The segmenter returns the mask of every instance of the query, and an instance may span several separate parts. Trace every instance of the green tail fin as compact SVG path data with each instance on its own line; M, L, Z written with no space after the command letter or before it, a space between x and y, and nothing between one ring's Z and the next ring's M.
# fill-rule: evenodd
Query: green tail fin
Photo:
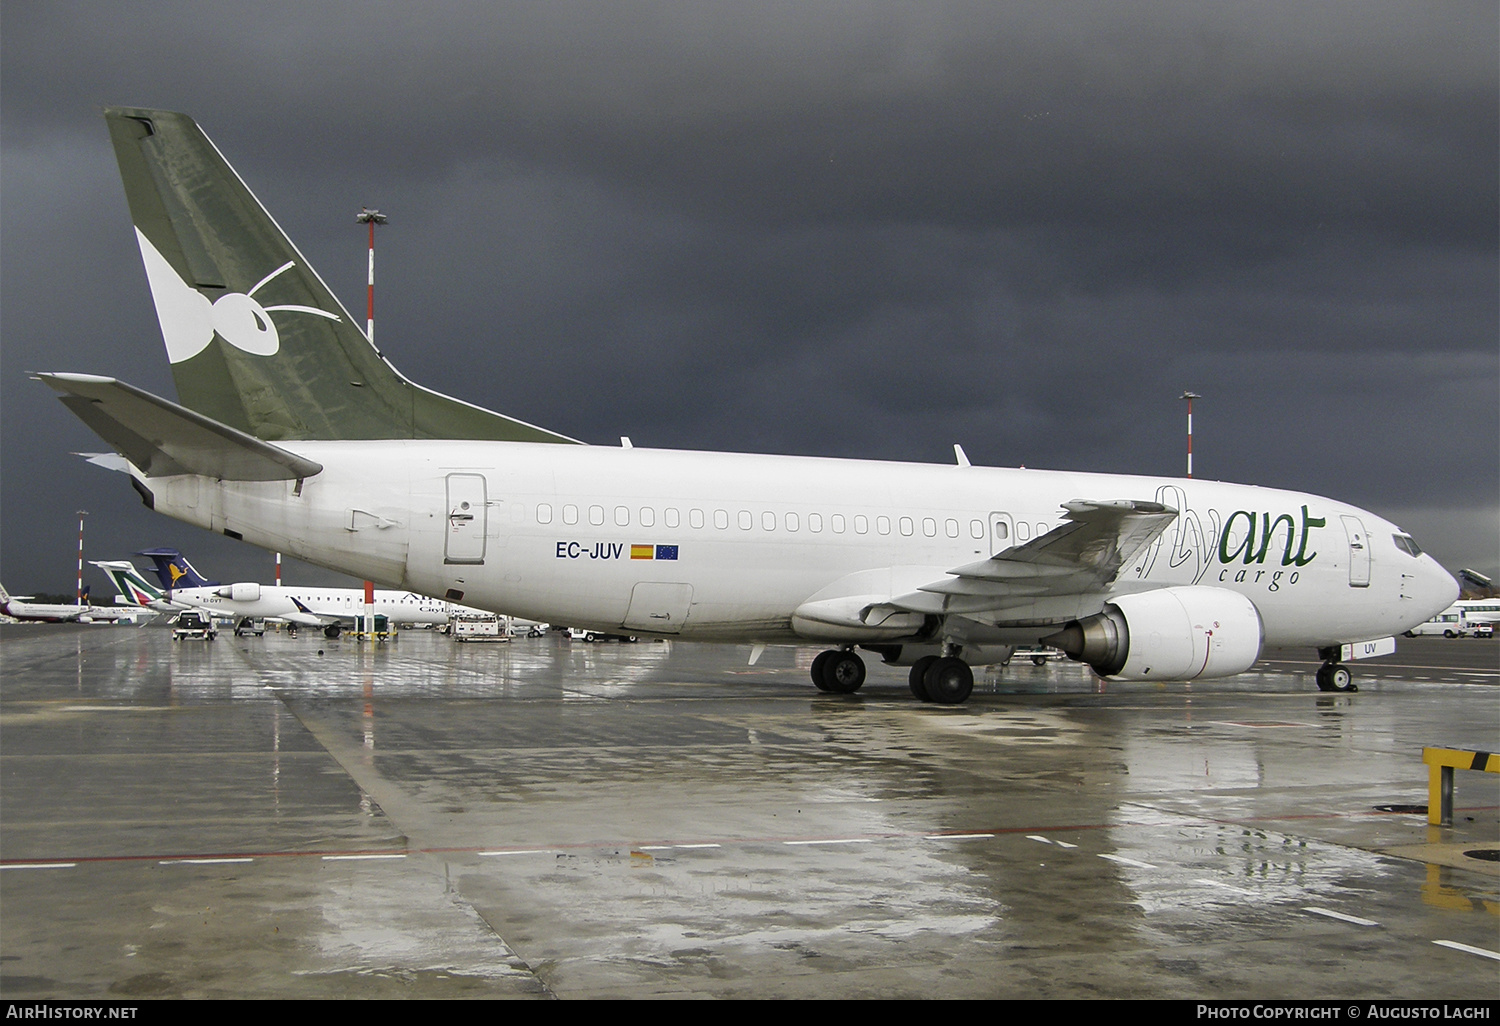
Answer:
M572 443L576 440L422 388L399 374L381 355L194 121L178 112L108 107L105 112L182 406L263 440L445 438Z

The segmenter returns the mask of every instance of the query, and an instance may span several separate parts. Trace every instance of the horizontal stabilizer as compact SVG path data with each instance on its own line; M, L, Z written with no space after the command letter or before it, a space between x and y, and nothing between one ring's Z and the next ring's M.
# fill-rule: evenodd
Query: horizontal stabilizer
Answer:
M61 401L112 447L150 477L192 474L237 481L293 480L314 476L322 471L321 465L116 379L82 374L45 373L34 376L61 394Z

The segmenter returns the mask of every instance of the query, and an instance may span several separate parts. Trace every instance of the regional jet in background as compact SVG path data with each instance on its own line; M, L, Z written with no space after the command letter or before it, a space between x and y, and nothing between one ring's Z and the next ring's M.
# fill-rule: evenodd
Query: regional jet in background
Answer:
M1265 647L1307 647L1321 653L1320 689L1352 688L1345 659L1393 650L1395 636L1453 603L1458 584L1399 527L1368 511L1314 494L1198 480L975 467L961 456L953 466L591 445L413 385L380 354L195 123L182 113L112 107L105 112L181 405L110 378L53 372L39 377L117 451L146 505L189 523L368 580L503 612L605 632L752 644L825 644L811 672L822 691L852 693L866 677L859 648L910 669L911 691L926 702L962 703L972 691L972 666L1003 661L1016 644L1052 643L1103 675L1138 681L1219 678L1248 670Z
M366 613L364 590L351 588L295 587L244 582L225 584L204 579L177 549L159 548L137 553L153 559L161 588L149 584L129 561L105 561L93 563L110 576L120 593L136 603L160 611L195 609L240 626L257 619L276 620L298 627L319 628L332 639ZM374 615L386 617L391 624L447 625L455 612L483 612L410 592L374 590Z
M30 596L11 596L0 584L0 613L20 621L54 622L112 623L122 621L137 622L141 619L155 615L151 611L125 607L103 607L86 604L71 605L34 603L25 601Z

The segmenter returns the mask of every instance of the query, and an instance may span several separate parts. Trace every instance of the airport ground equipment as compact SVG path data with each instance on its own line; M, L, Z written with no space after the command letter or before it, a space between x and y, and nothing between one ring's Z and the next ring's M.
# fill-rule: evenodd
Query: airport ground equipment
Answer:
M1423 758L1429 769L1429 788L1428 821L1430 825L1452 826L1454 773L1455 768L1488 772L1500 772L1500 754L1472 750L1424 747Z

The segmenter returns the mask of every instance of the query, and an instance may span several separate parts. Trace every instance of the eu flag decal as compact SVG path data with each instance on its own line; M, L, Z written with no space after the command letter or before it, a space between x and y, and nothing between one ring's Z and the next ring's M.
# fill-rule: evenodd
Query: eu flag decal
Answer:
M657 545L655 548L655 560L672 560L674 561L678 559L678 545Z

